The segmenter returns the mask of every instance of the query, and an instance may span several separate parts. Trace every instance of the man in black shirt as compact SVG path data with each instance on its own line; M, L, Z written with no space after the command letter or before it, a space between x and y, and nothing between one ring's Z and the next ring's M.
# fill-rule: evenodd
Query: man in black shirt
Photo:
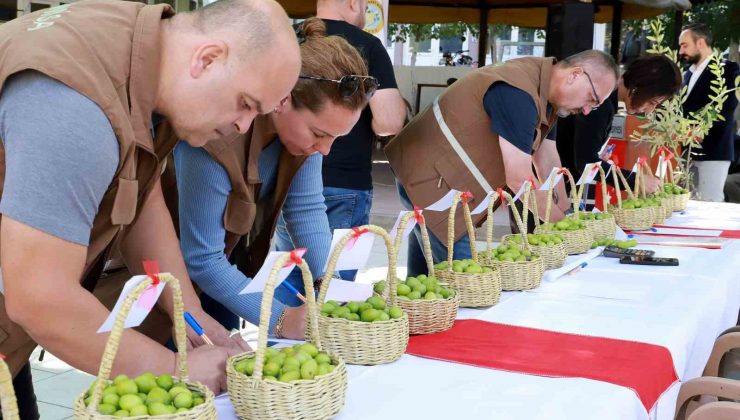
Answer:
M317 5L317 17L322 18L326 25L327 35L340 35L359 50L368 63L369 74L379 80L379 87L363 112L360 119L349 134L336 140L329 155L324 157L322 170L325 201L331 230L355 227L369 223L373 189L372 178L372 150L375 136L388 136L397 134L402 129L406 113L406 106L396 84L393 66L385 48L378 38L362 30L365 24L365 13L368 0L318 0ZM279 250L292 249L289 235L281 216L277 229L277 246ZM354 279L354 271L341 276L346 279Z

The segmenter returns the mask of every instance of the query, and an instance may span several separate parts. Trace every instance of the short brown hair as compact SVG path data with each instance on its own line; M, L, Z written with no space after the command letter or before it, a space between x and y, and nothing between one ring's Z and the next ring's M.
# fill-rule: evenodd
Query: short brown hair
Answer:
M680 71L675 63L670 59L663 55L644 55L636 59L628 65L622 77L623 83L629 93L633 107L639 107L654 98L667 98L672 96L678 92L681 86L682 80Z
M338 80L347 75L368 76L368 66L359 51L340 36L327 36L324 22L318 18L309 18L298 28L302 65L301 74L325 79ZM327 100L352 110L364 108L367 101L362 85L354 95L345 98L341 93L338 84L324 81L308 79L299 79L291 93L293 105L298 109L306 108L313 112L321 110Z

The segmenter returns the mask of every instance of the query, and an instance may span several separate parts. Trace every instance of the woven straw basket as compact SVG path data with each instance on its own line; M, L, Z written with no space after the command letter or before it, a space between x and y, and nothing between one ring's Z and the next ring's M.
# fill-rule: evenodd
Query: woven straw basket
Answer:
M344 406L348 379L345 362L333 352L327 351L336 367L333 371L310 380L299 380L287 383L263 379L263 367L267 345L269 323L276 281L280 270L291 257L288 253L277 259L270 273L262 299L257 347L255 352L250 352L228 358L227 367L227 379L230 399L238 416L245 419L271 419L278 420L301 419L328 419L338 414ZM313 286L313 279L305 261L301 261L299 266L302 271L307 303L306 318L314 321L306 323L309 339L319 350L324 350L317 328L318 311ZM235 363L256 355L254 373L250 377L235 370Z
M457 193L453 200L448 219L448 237L447 245L448 249L447 268L436 273L441 281L448 283L451 288L455 290L460 297L460 307L466 307L470 308L490 306L498 303L502 291L500 273L495 267L490 273L466 273L456 272L452 270L454 239L455 215L458 204L461 200L462 193ZM463 201L463 212L470 241L470 247L472 259L479 263L478 255L475 244L475 235L468 203Z
M2 414L2 419L7 420L20 420L16 397L15 394L13 384L13 379L6 363L4 362L3 357L0 356L0 406Z
M670 202L670 207L673 212L683 211L687 208L691 193L687 191L687 193L669 196ZM669 159L668 164L668 169L667 173L671 183L675 183L674 173L672 163Z
M649 207L645 207L632 209L626 209L622 208L622 203L621 192L619 184L621 180L630 199L636 198L635 194L629 186L621 171L616 167L612 172L616 192L617 202L617 207L612 210L618 226L625 230L645 230L650 229L655 218L653 209ZM639 186L642 176L642 171L638 170L635 176L635 190L639 191Z
M552 245L530 245L532 252L540 256L543 261L545 270L557 269L563 266L568 255L564 241L560 243ZM536 193L533 189L530 194L529 208L533 211L535 226L535 231L537 231L536 227L541 224L537 204ZM507 244L514 242L513 238L522 236L515 234L509 234L502 237L502 243ZM525 212L523 225L526 226L526 221L528 216L528 212Z
M566 251L568 255L581 254L589 251L594 240L591 230L587 229L569 230L564 231L547 229L544 224L535 228L534 233L558 234L562 237L565 244ZM570 171L564 168L564 173L566 174L571 186L571 200L574 211L573 216L577 221L580 210L580 203L583 192L583 185L579 188L577 187ZM547 197L545 220L546 222L550 220L550 215L552 204L553 191L555 184L551 182Z
M600 220L583 220L586 226L592 233L594 240L607 239L614 239L616 234L616 223L614 215L608 211L608 206L609 198L606 183L606 176L604 171L599 164L598 169L600 175L601 183L602 202L604 203L604 210L601 214L605 216L605 218Z
M319 332L323 346L326 350L339 356L348 364L365 365L375 365L393 362L399 358L405 352L409 337L409 316L404 313L403 317L380 322L370 322L352 321L342 318L333 318L325 316L318 316ZM358 228L360 232L367 231L383 238L385 242L389 259L388 274L386 279L387 303L391 306L396 306L398 302L396 294L397 283L396 272L396 253L390 237L386 231L380 227L372 225L368 225ZM350 232L340 240L333 250L326 269L326 279L320 289L318 300L319 308L324 304L334 271L342 251L356 232Z
M487 222L486 249L485 256L487 260L486 264L498 269L501 277L502 291L520 291L539 287L545 268L545 263L542 257L535 253L528 242L526 224L522 219L511 196L505 190L497 193L497 197L503 196L508 201L522 238L522 245L527 250L540 257L530 261L500 261L491 257L493 237L493 210L495 198L491 199L488 207ZM523 207L526 219L531 184L527 182L523 196ZM482 256L480 261L484 261Z
M460 294L455 289L455 295L446 299L437 299L431 300L419 299L411 300L397 299L397 303L409 316L409 334L431 334L448 330L452 327L456 318L460 301ZM424 217L419 212L418 217L423 245L422 251L426 261L429 276L435 276L431 247ZM402 227L409 221L411 217L415 217L414 212L407 212L401 220L395 240L394 249L398 252L404 232ZM387 288L385 288L383 297L386 298Z
M197 382L190 382L188 377L186 335L182 297L179 281L169 273L159 273L159 280L172 288L174 303L174 313L175 335L178 350L177 357L177 368L179 381L183 382L192 391L204 394L204 403L182 413L153 416L138 416L137 419L190 420L213 420L217 418L213 394L209 388ZM148 277L137 285L124 300L107 341L98 375L98 379L94 388L90 405L86 407L84 403L85 393L83 393L74 401L74 419L107 420L119 419L117 417L98 413L98 406L101 402L103 389L110 379L112 365L118 350L126 319L133 305L141 294L152 284L152 279Z

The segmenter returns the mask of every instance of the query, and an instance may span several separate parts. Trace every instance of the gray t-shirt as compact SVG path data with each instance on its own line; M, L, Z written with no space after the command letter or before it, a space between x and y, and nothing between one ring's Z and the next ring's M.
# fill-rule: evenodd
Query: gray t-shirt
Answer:
M119 163L119 146L111 125L103 111L91 100L61 82L34 71L25 71L10 77L0 93L0 137L4 143L6 167L4 189L0 203L0 213L20 222L65 240L85 246L89 244L91 227L103 196L111 182Z

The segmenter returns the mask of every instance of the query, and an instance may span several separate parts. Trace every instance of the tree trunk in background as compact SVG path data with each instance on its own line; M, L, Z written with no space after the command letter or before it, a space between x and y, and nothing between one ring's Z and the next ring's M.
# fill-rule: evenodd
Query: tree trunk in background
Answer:
M416 63L417 53L419 45L419 42L415 39L414 39L410 41L410 52L411 50L410 65L412 67L414 67Z
M488 27L488 41L489 51L491 51L491 64L495 64L498 63L497 45L496 41L496 37L498 30L498 25L493 24Z

